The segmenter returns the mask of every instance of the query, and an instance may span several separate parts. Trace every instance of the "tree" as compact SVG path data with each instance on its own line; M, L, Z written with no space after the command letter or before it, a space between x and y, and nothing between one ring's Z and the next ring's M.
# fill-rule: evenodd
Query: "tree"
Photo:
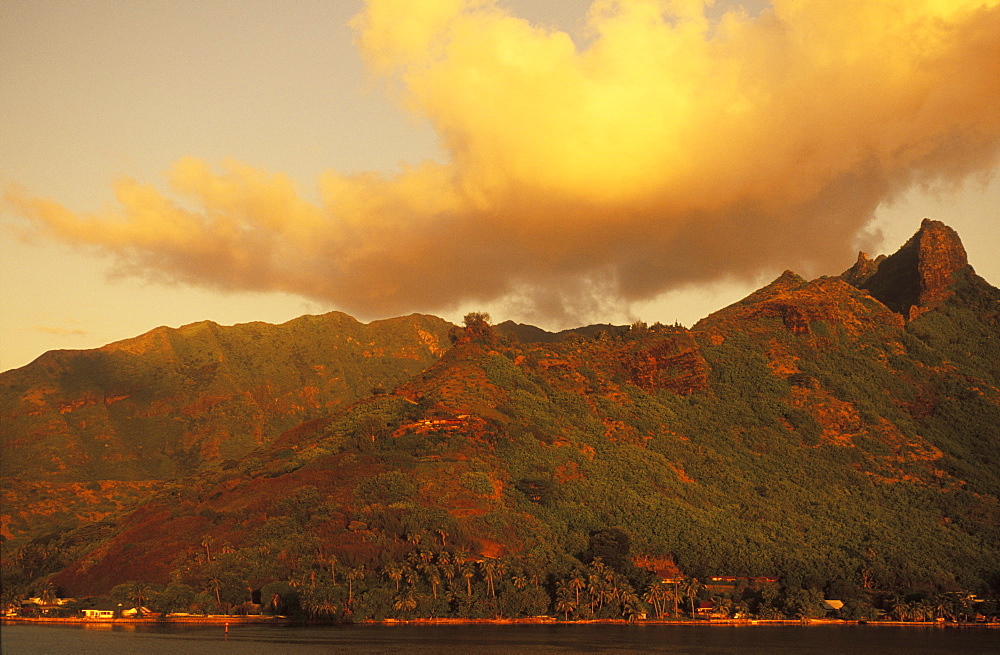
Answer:
M210 547L214 540L211 536L204 536L201 541L201 545L205 548L206 552L206 558L209 563L211 563L211 558Z
M822 616L825 612L822 605L823 595L821 591L809 588L811 589L797 589L788 594L786 604L788 611L797 618L814 618Z
M483 572L483 576L487 583L487 588L491 596L495 597L494 579L503 572L503 564L499 560L491 558L487 558L480 561L480 566Z
M464 316L463 322L466 328L479 329L489 325L491 321L491 317L489 313L483 312L470 312Z
M645 608L642 602L635 593L625 593L622 604L622 613L630 623L644 616L645 614Z
M556 611L564 613L564 617L568 622L568 614L576 610L577 604L574 599L574 592L564 583L557 588L556 598L554 607Z
M338 563L338 559L335 555L331 554L329 557L329 565L331 574L331 578L332 584L336 585L336 572Z
M470 312L463 318L464 330L454 332L449 335L453 342L457 342L465 340L492 343L496 342L497 338L493 328L490 324L491 318L489 314L484 312Z
M397 596L394 600L392 608L398 612L411 612L415 610L417 606L417 602L412 593L412 591L408 591Z
M616 528L609 528L591 533L586 556L593 561L599 560L606 565L624 574L628 574L632 566L629 557L631 546L631 539L622 531Z
M149 585L139 581L130 583L129 594L128 600L134 604L138 617L142 617L142 608L145 605L152 590Z
M695 600L698 596L703 586L697 578L689 578L681 582L680 589L681 594L689 600L690 606L690 613L692 618L696 618L695 604Z
M222 602L220 592L223 585L222 581L220 580L218 576L211 576L204 583L206 591L210 591L214 593L217 603L221 606Z
M348 593L348 599L347 606L350 607L353 603L353 585L356 580L363 580L365 577L365 570L364 566L360 566L349 569L345 575L347 579L349 588Z
M613 596L613 586L606 576L596 574L589 576L588 590L590 597L591 611L595 612L603 607Z
M465 578L467 587L467 597L471 600L471 580L474 575L474 570L471 564L467 561L460 564L460 573L463 578Z
M429 584L431 585L433 597L436 601L438 597L437 588L441 581L440 575L437 566L429 565L424 572Z
M52 605L57 600L57 593L55 587L51 581L47 581L43 586L38 595L40 602L44 605Z
M395 583L395 589L397 593L399 592L400 582L403 576L403 567L397 563L393 562L384 567L383 571L387 577Z
M670 587L657 579L649 587L644 597L645 601L651 604L657 617L662 617L665 613L667 604L673 600L674 594Z
M575 569L568 583L569 588L573 590L575 594L575 599L576 605L579 605L579 597L580 591L586 587L587 583L583 573Z

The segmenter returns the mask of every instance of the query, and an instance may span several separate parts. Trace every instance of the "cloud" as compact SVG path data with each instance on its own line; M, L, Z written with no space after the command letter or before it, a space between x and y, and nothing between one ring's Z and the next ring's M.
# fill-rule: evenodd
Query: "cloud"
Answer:
M7 190L6 200L53 238L98 248L115 258L118 272L225 289L282 290L321 300L362 316L431 311L507 299L534 317L580 318L607 303L642 301L673 289L725 279L745 279L790 266L805 274L840 271L851 260L859 234L878 206L920 183L954 182L996 167L1000 145L1000 12L997 0L845 0L823 3L778 0L755 16L735 7L711 19L700 0L596 0L589 10L586 43L518 18L491 0L371 0L352 23L363 58L406 110L431 120L449 161L416 163L396 175L325 173L318 182L319 202L308 202L288 177L229 160L215 167L192 157L176 162L167 174L168 193L129 179L115 184L116 209L93 215L81 214L16 189Z

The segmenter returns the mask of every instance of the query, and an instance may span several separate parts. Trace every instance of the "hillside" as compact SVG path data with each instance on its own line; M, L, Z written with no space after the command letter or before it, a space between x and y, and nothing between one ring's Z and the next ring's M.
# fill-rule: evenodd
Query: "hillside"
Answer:
M207 321L173 329L162 327L138 337L93 350L48 352L27 366L0 374L0 419L4 427L0 440L4 454L2 476L62 482L66 481L170 479L189 474L210 463L237 458L266 443L290 427L371 393L373 388L389 389L432 363L447 348L450 324L434 317L417 315L363 325L347 315L335 312L320 316L306 316L279 326L255 323L225 327Z
M255 323L227 327L204 321L177 329L158 328L146 334L93 350L48 352L27 366L0 374L0 473L0 538L16 544L95 521L142 501L147 495L197 471L239 458L299 423L322 416L376 390L390 389L436 360L447 347L450 324L436 317L416 315L363 324L344 314L335 312L319 316L305 316L282 325Z
M437 362L386 393L373 395L289 430L251 453L191 474L179 487L158 491L138 509L45 541L30 570L11 573L22 585L42 574L69 595L100 594L130 580L165 585L164 595L191 589L190 603L231 605L276 597L320 617L532 615L549 611L576 617L619 616L656 603L657 575L779 580L779 585L735 589L726 597L756 617L811 615L819 597L844 598L857 616L873 616L874 606L893 611L893 595L1000 594L1000 292L975 275L955 234L928 220L898 254L872 261L865 257L842 276L805 280L792 272L688 329L639 323L594 334L522 342L473 320ZM21 549L37 554L40 540Z

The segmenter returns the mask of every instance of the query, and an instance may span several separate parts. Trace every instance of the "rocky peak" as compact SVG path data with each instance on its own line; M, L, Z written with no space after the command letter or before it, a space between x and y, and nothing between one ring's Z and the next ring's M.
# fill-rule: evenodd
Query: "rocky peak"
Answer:
M967 254L957 233L942 222L924 218L918 231L893 255L871 261L862 253L855 265L842 275L842 279L868 291L889 308L911 320L942 302L951 296L950 286L955 280L955 273L968 266Z
M886 255L880 255L874 260L870 259L867 253L863 252L859 252L858 258L855 264L839 277L853 286L859 287L873 275L874 275L882 261L886 259Z

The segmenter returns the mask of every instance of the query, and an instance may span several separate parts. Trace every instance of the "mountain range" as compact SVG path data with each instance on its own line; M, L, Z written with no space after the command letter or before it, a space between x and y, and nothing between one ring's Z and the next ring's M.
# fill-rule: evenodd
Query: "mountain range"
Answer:
M357 572L340 610L370 617L424 611L379 600L380 583L393 598L392 566L424 556L500 563L548 581L550 594L526 609L553 612L557 582L582 566L612 567L637 590L653 575L778 579L786 593L812 589L877 605L879 594L902 591L1000 593L1000 291L974 273L957 234L941 222L927 220L895 254L871 259L863 253L843 274L807 280L788 270L762 289L686 328L676 325L591 326L558 334L470 313L462 327L419 314L364 325L341 313L304 317L280 326L194 324L175 330L164 328L96 350L50 352L22 368L0 374L4 576L7 589L50 583L69 595L100 595L126 582L199 587L219 602L256 601L266 585L291 584L306 605L304 588L342 567ZM504 598L486 564L455 587L449 612L468 616L474 596ZM431 608L439 590L426 570L412 585ZM511 577L510 598L525 590Z

